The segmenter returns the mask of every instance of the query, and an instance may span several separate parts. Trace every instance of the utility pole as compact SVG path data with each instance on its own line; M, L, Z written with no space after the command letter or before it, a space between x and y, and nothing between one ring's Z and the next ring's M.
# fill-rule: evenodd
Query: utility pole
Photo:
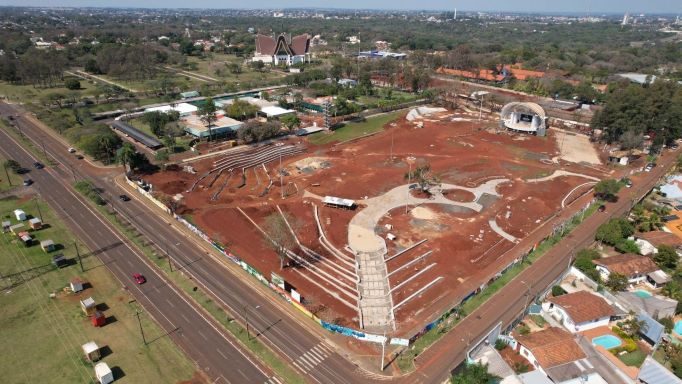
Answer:
M385 360L384 362L385 357L385 353L386 337L386 331L384 331L384 338L382 344L382 356L380 369L383 373L385 366Z
M40 217L41 222L43 222L43 217L39 206L37 196L34 200L37 210L39 214L39 219Z
M39 138L41 144L44 156L46 161L48 160L48 156L47 156L45 147L44 142L41 137L40 140Z
M9 186L12 186L12 183L7 169L7 165L5 164L3 164L3 165L6 175Z
M281 198L283 199L285 198L284 193L283 174L282 161L282 157L280 154L279 161L279 172L280 176L281 194Z
M136 310L136 312L135 312L138 322L140 330L144 345L146 346L147 344L143 330L143 329L140 318L140 312Z
M171 258L169 250L168 245L166 245L166 252L169 266L170 270L171 273L173 270L171 259Z
M249 329L248 314L248 304L246 305L244 305L243 309L246 326L247 338L249 340L251 340Z
M78 243L74 241L74 245L76 252L80 267L82 272L84 272L84 268L82 262L82 261L77 244Z

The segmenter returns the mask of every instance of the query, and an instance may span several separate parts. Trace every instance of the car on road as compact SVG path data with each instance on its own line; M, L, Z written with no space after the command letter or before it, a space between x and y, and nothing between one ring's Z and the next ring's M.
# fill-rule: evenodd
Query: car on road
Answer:
M651 163L650 163L646 165L644 169L647 172L651 172L651 171L655 166L655 164Z
M668 147L672 150L677 150L679 147L679 145L677 144L672 144Z
M123 194L118 196L120 200L125 202L130 201L130 199L127 195Z
M133 278L136 283L136 284L140 285L145 283L146 281L145 277L142 275L138 273L136 273L132 275Z
M34 162L33 165L35 169L43 169L44 167L44 165L42 163L38 162Z
M606 206L605 205L601 205L598 207L598 211L601 212L605 212L606 208Z
M29 186L33 184L33 181L30 179L26 179L23 181L23 185L25 186Z
M76 151L77 150L73 148L69 148L68 151L70 153L75 153Z
M626 178L621 179L622 182L626 188L631 188L633 184L631 180L632 179Z
M21 167L15 171L17 172L15 173L20 174L25 174L29 172L30 172L30 170L26 168L22 167Z
M79 160L85 159L84 158L82 155L78 154L77 153L76 158Z

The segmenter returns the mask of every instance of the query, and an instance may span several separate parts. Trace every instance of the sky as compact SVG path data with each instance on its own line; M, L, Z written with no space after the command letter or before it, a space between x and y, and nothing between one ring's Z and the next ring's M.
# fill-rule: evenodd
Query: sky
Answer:
M352 9L399 9L450 10L456 8L461 10L496 11L540 12L583 12L591 14L610 13L661 13L682 14L682 0L595 0L552 1L532 0L468 0L464 1L426 0L310 0L194 0L190 2L183 0L0 0L0 6L82 7L86 6L97 7L196 8L295 8L322 7Z

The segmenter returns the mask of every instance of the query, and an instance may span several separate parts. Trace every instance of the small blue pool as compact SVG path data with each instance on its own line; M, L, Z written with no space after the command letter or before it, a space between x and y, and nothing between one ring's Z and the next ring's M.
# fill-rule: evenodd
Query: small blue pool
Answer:
M634 291L634 293L635 295L641 298L648 298L652 297L652 294L650 292L643 290L638 290Z
M602 335L592 339L592 344L599 345L603 347L608 350L609 349L615 348L621 345L622 341L618 337L611 335ZM682 324L681 325L682 328Z
M675 333L682 336L682 320L680 320L676 322L673 329Z

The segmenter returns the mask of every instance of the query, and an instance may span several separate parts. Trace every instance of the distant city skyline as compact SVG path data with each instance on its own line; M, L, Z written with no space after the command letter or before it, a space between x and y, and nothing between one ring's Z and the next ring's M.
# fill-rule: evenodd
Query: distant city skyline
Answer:
M414 0L406 0L399 2L384 0L365 1L361 0L331 0L323 2L316 0L262 0L251 2L225 0L218 2L214 0L195 0L189 3L181 0L37 0L0 0L0 6L78 7L157 8L202 8L225 9L261 9L316 8L399 10L452 10L456 8L461 11L560 13L587 13L596 15L606 13L627 13L635 14L644 13L671 14L682 13L682 0L606 0L600 1L580 0L572 2L539 2L535 0L518 0L514 2L499 0L475 1L471 0L463 1L429 0L418 1Z

